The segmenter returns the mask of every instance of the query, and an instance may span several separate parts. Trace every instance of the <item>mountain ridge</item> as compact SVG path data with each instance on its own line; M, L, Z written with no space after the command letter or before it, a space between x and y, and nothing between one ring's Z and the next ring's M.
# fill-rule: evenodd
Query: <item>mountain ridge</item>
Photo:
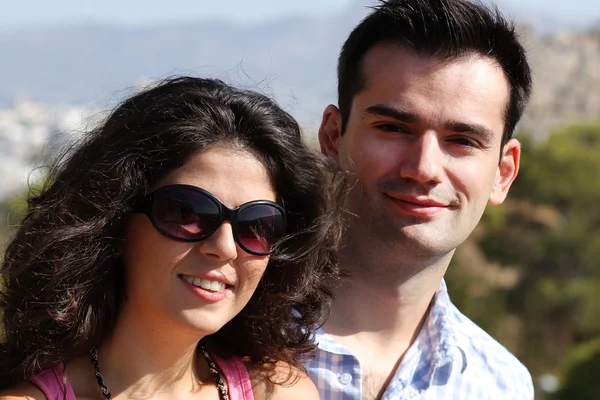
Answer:
M88 104L103 108L110 108L140 82L172 75L187 74L220 78L230 83L261 91L274 97L306 126L312 129L318 124L324 105L336 102L336 60L341 44L351 30L368 11L363 1L353 3L338 13L316 17L290 16L260 24L241 25L223 20L163 24L156 26L130 27L92 23L0 32L0 53L4 59L0 66L0 104L9 105L17 98L30 98L42 103ZM534 95L523 125L532 126L538 131L541 117L544 131L568 119L600 116L600 100L591 92L600 86L596 71L600 71L600 24L576 30L566 31L556 26L556 32L544 32L534 20L551 19L551 13L524 12L515 0L504 0L500 7L510 16L521 17L526 22L522 28L535 72Z

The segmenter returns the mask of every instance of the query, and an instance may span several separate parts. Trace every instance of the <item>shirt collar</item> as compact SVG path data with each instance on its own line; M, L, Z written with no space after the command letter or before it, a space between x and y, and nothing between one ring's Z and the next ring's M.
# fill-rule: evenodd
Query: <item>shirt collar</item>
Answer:
M344 346L336 341L321 328L318 328L315 333L315 341L317 344L319 349L329 353L343 355L348 355L353 356L352 352Z
M466 352L460 341L457 312L450 300L446 284L444 278L440 283L440 287L433 298L428 317L417 340L426 337L431 347L432 355L432 365L435 369L444 367L451 364L453 368L458 368L461 374L466 369L467 363Z
M421 358L418 353L426 352L425 357L428 361L430 373L428 381L430 385L443 385L451 373L457 370L462 374L468 365L465 351L458 338L457 313L450 300L446 284L443 278L440 287L434 295L427 318L416 340L405 355L405 359L414 356ZM315 337L319 348L329 353L354 356L350 350L338 343L321 328L316 331ZM404 359L401 365L405 364Z

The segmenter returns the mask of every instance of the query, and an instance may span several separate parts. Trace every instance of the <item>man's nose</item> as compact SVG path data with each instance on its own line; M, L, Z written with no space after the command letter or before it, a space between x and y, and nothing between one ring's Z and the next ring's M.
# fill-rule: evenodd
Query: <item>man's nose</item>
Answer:
M403 178L415 181L421 184L430 186L439 184L443 181L444 175L444 160L445 156L443 150L440 145L438 136L435 132L429 131L419 136L413 141L407 145L407 147L402 155L402 161L399 173Z

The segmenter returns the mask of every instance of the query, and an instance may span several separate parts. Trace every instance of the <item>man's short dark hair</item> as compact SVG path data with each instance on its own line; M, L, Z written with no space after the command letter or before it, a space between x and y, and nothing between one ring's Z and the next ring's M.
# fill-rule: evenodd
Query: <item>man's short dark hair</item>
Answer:
M522 116L531 93L532 81L531 72L524 49L518 39L514 23L505 19L497 8L465 0L380 0L380 4L373 7L374 11L369 15L353 30L343 46L338 62L338 102L342 117L342 133L346 129L354 96L364 88L366 83L361 70L361 62L366 52L376 44L386 41L396 42L420 55L437 57L446 60L452 60L475 54L491 58L501 66L510 85L510 99L504 112L505 120L502 145L504 145L513 135L515 127Z

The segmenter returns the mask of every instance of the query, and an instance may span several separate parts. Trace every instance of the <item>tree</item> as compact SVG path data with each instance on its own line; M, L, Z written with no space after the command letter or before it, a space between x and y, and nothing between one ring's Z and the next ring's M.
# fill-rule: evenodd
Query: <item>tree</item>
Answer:
M448 274L449 288L467 314L515 352L534 374L549 372L569 376L567 382L582 374L572 371L560 370L558 366L573 346L600 337L600 268L600 124L578 124L554 132L546 142L537 143L524 136L522 140L523 152L520 173L504 206L489 208L475 234L463 247L476 249L489 276L485 279L473 279L474 267L465 264L478 258L473 256L464 258L465 248L460 248ZM491 277L512 272L514 279L495 282ZM598 361L594 358L586 365L591 368ZM479 297L472 295L483 292L478 286L482 286L484 294ZM469 270L472 274L468 280L465 275ZM483 276L480 270L475 276Z

